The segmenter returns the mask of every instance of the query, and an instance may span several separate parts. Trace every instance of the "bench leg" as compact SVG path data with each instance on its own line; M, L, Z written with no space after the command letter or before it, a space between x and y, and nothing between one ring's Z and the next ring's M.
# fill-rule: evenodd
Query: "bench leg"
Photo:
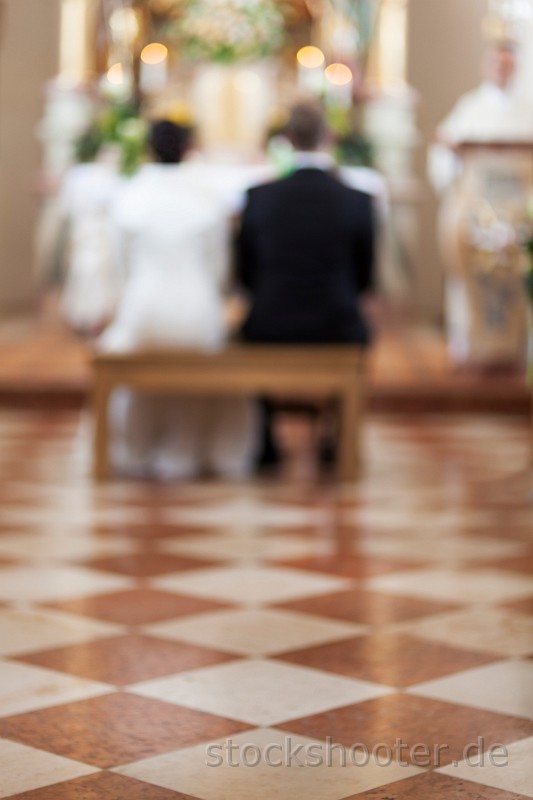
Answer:
M97 481L105 481L109 476L109 465L108 460L109 438L108 410L110 391L106 381L96 375L93 393L93 407L94 429L93 452L93 478Z
M359 471L360 451L361 405L360 387L351 383L343 392L340 398L340 434L338 472L338 476L341 481L354 481L358 476Z

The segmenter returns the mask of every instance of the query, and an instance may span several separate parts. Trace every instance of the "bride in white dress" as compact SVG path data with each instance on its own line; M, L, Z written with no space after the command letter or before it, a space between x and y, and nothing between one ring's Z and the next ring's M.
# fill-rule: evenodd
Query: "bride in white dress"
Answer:
M101 348L108 351L128 351L136 349L173 346L214 349L222 345L226 336L224 314L224 292L229 270L229 225L224 207L210 189L194 164L180 163L188 144L188 132L170 122L154 123L150 142L157 163L145 164L120 192L112 210L119 260L125 267L124 291L113 322L100 339ZM112 456L116 467L123 472L167 478L189 478L208 470L227 477L242 477L250 470L256 450L255 404L244 398L192 398L154 397L122 390L113 398L111 408L113 437Z

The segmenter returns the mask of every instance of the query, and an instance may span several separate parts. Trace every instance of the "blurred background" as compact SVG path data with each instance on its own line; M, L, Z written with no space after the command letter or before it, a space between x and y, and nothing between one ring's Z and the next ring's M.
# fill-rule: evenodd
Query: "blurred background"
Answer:
M472 400L471 376L482 383L477 405L492 391L493 401L525 409L526 395L523 379L527 346L525 274L529 267L527 244L530 238L529 205L532 185L533 101L531 58L533 4L528 0L286 0L248 3L170 0L1 0L0 35L0 316L6 321L0 337L6 347L2 378L5 391L17 389L16 378L31 384L44 369L40 351L47 334L31 325L54 316L48 299L64 285L69 264L58 262L54 206L71 165L98 154L124 174L132 174L142 159L147 120L166 117L195 128L197 154L226 187L253 183L253 167L269 161L282 171L285 152L276 132L282 128L289 105L303 95L322 98L332 127L337 159L376 194L382 217L379 282L387 310L375 361L378 406L412 387L412 402L431 385L437 398ZM53 334L56 357L45 378L73 391L85 386L86 369L77 340L69 339L68 325ZM508 380L505 398L491 373L504 367ZM400 321L402 335L387 338L387 329ZM482 94L490 83L499 97ZM451 119L467 93L469 100Z

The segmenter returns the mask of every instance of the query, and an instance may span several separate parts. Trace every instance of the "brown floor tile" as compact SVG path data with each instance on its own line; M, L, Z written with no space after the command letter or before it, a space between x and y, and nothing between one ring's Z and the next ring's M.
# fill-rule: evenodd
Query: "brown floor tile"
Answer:
M236 657L219 651L147 636L131 634L25 655L18 660L35 665L121 686L159 677L173 673L221 663L236 659Z
M336 555L282 561L276 562L280 565L359 579L367 578L407 569L413 569L424 566L421 562L401 561L357 555L349 555L340 553Z
M28 532L32 532L31 526L22 525L0 524L0 537L4 535L9 536L15 534L23 534ZM4 503L0 500L0 508L4 507ZM5 505L8 506L7 502Z
M45 606L73 613L130 626L143 625L179 617L228 608L229 606L217 602L145 588L140 588L126 591L80 598L74 600L47 604Z
M503 518L500 524L483 526L477 529L466 526L463 532L470 537L482 538L487 536L491 538L499 538L508 541L513 541L533 544L533 534L531 524L524 523L518 524L511 524L508 519Z
M397 687L405 687L460 671L481 666L498 660L496 655L485 655L421 640L402 634L383 634L370 635L282 654L277 659L355 678Z
M148 552L101 558L79 562L83 566L89 568L107 572L111 572L134 577L152 577L169 573L212 566L215 562L198 558L182 557L169 554Z
M475 783L433 773L421 775L394 783L343 799L344 800L455 800L459 798L463 800L529 800L525 796Z
M0 720L0 737L17 741L27 745L102 768L110 768L154 755L194 745L207 740L220 738L251 728L246 724L150 699L124 693L117 693L92 699L53 707Z
M499 569L506 570L515 571L520 573L524 573L528 575L533 575L533 554L509 559L501 560L494 563L494 566Z
M85 777L11 796L8 800L199 800L188 795L161 788L147 783L106 772L101 772Z
M457 604L447 603L388 595L380 592L373 592L360 589L352 589L346 591L314 597L282 604L278 607L364 624L380 625L403 621L445 612L458 608Z
M530 597L523 600L515 601L508 603L502 605L502 607L510 610L533 615L533 597Z
M400 694L395 694L277 725L281 729L313 738L324 740L329 736L335 741L348 747L358 743L364 744L370 753L377 744L387 744L394 749L397 738L409 747L403 751L405 761L409 760L409 751L412 746L419 743L428 745L432 753L435 745L448 747L441 751L437 764L443 766L463 757L464 749L471 743L476 743L479 737L483 737L485 749L496 743L506 744L533 735L533 721L448 703Z

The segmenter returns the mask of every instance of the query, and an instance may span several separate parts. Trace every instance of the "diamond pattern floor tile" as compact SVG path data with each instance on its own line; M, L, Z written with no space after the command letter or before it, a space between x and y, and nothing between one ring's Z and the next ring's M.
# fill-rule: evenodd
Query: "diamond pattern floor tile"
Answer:
M415 698L400 694L394 694L280 724L280 728L297 734L325 740L328 736L348 747L361 742L371 751L377 743L385 743L394 749L397 739L408 746L403 755L406 760L410 760L410 751L414 745L420 743L428 746L430 750L429 763L423 753L415 753L418 766L426 767L449 764L453 759L461 760L465 747L483 737L486 748L495 743L508 743L533 734L533 723L525 719L423 698ZM435 746L442 747L435 757Z
M99 772L85 777L38 789L32 790L11 796L9 800L199 800L191 796L160 788L150 784L107 772Z
M511 611L490 607L464 610L441 616L437 620L428 618L407 623L401 627L403 631L418 637L474 651L478 650L485 653L493 653L500 656L520 656L533 654L533 617Z
M149 624L226 608L225 604L203 599L150 589L145 587L119 592L82 598L48 605L75 614L132 626Z
M233 663L199 670L131 686L129 690L143 696L156 698L258 725L272 725L285 720L341 705L348 702L357 702L387 694L390 690L386 687L268 660L244 660Z
M10 797L16 792L28 790L89 774L94 772L94 768L66 758L9 741L0 739L0 762L2 766L2 780L0 786L0 798Z
M300 664L346 676L397 687L405 687L423 680L453 673L494 661L494 656L472 652L396 634L379 633L282 654L277 657L286 662Z
M493 491L514 465L527 463L529 425L519 418L465 417L370 418L366 422L365 473L357 484L337 486L331 481L299 485L268 478L239 483L199 482L173 486L123 481L97 485L88 480L78 416L70 412L0 411L0 798L12 800L271 800L526 800L532 797L529 754L532 750L533 511L509 498L502 507ZM206 747L233 741L262 757L268 743L325 749L328 736L348 748L360 741L368 747L423 744L440 747L436 771L420 761L421 751L406 754L417 766L328 767L206 767ZM485 746L503 742L513 758L503 771L453 765L481 735Z
M83 566L104 572L116 573L127 576L143 578L210 566L215 561L207 559L174 556L169 553L138 553L132 554L128 553L124 555L104 558L99 558L84 562Z
M263 559L277 559L304 556L317 551L318 543L290 533L264 535L251 533L238 535L230 533L217 533L200 537L193 536L188 538L181 537L176 540L168 539L161 544L162 551L180 555L224 560Z
M219 651L137 634L131 634L113 638L95 641L69 647L29 654L20 658L27 663L102 681L116 685L124 685L213 664L223 663L236 657Z
M291 649L296 645L302 646L344 639L365 633L366 627L327 620L293 612L256 609L258 610L245 610L220 611L209 614L196 615L183 620L171 621L148 627L147 632L159 637L188 642L203 646L223 649L227 652L254 656L269 655Z
M450 774L463 779L502 789L508 792L520 793L529 797L533 797L533 737L507 745L507 758L505 762L508 766L501 766L502 762L494 764L486 763L482 766L476 766L463 762L456 767L452 765L442 769L445 774Z
M97 538L89 536L76 536L51 533L47 535L36 533L18 533L14 535L0 537L0 556L4 556L21 559L26 559L32 562L39 561L66 561L86 559L94 559L115 556L126 556L131 550L133 546L129 538L118 536L110 536L106 538Z
M0 598L12 601L48 601L65 599L129 588L132 584L129 579L117 576L112 576L79 567L67 566L17 567L0 569Z
M322 759L322 763L303 770L295 757L290 761L286 737L278 730L260 729L231 737L234 764L241 764L240 768L230 765L225 759L218 768L206 769L206 745L163 755L120 768L121 773L180 791L197 791L204 800L220 800L227 798L242 800L259 797L263 800L340 800L350 793L361 791L417 773L417 769L411 766L402 767L395 763L383 768L373 763L362 768L349 762L344 766L333 757L329 766L323 744L303 737L293 736L290 746L292 753L299 748L300 763L306 763L307 753L306 748L316 748L310 754ZM271 761L281 761L279 768L270 766L263 759L267 751ZM243 766L247 758L258 759L258 764L253 768ZM228 744L223 741L218 745L222 748Z
M110 636L115 636L123 630L122 626L94 620L81 619L78 615L54 610L37 609L19 610L7 608L0 610L0 655L5 656L19 655L41 649L62 646Z
M265 503L249 498L243 497L238 499L231 498L227 501L219 503L214 503L208 506L184 509L166 509L163 513L163 520L167 522L190 525L221 527L225 526L232 527L236 525L257 525L258 521L263 526L267 526L275 528L292 528L312 524L320 524L324 516L322 509L285 505L281 503Z
M218 717L175 705L125 693L117 693L106 696L36 711L0 720L0 736L33 747L55 753L80 762L103 768L109 768L214 738L232 735L249 727L245 723ZM82 770L77 775L86 774Z
M192 574L178 574L155 579L152 584L161 589L210 598L217 600L236 603L245 601L250 604L273 603L308 596L323 594L346 588L350 585L348 580L285 568L253 567L228 567L222 568L196 571Z
M494 602L524 599L533 595L533 578L489 568L455 572L457 571L436 569L405 572L373 578L368 581L369 587L375 590L428 599L446 601L451 599L461 602L484 602L488 596Z
M381 625L438 614L454 608L452 604L435 602L430 600L420 600L407 597L397 596L355 588L345 591L283 603L278 607L364 624Z
M435 773L426 773L375 789L346 798L342 800L429 800L454 800L458 798L462 800L526 800L526 796L507 792L474 783L460 778L450 777Z
M466 671L411 687L410 692L422 696L453 702L460 702L466 705L527 718L533 721L533 660L528 661L506 661Z
M111 692L111 687L104 683L91 680L85 680L40 667L18 664L12 661L0 660L0 717L10 716L32 710L97 696Z
M368 556L360 553L356 554L342 551L334 554L316 555L307 558L279 560L279 565L311 571L315 571L347 578L362 579L394 572L404 569L417 568L421 566L420 561L394 560ZM346 535L341 532L336 532L335 542L331 543L336 547L342 544ZM357 537L352 530L349 536L350 544L357 543Z

